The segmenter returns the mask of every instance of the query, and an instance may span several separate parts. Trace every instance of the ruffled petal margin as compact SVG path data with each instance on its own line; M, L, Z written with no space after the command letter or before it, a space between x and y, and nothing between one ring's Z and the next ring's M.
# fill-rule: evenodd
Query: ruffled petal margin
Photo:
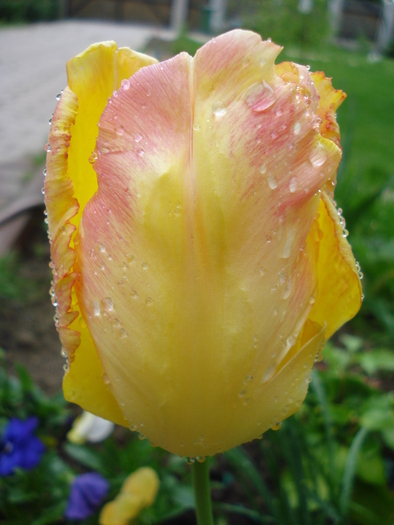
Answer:
M119 88L122 81L127 79L142 67L154 63L155 59L132 51L127 48L118 49L114 41L94 45L67 63L67 70L69 85L63 92L52 119L47 158L47 174L45 182L45 198L48 214L49 236L52 242L51 251L53 276L52 299L57 308L56 323L63 349L67 353L69 365L62 384L66 399L84 406L88 411L127 427L119 406L107 386L100 361L85 322L81 316L77 298L73 289L78 276L74 270L75 259L74 238L84 206L97 191L97 179L89 158L95 146L99 118L113 91ZM74 353L78 347L78 356Z

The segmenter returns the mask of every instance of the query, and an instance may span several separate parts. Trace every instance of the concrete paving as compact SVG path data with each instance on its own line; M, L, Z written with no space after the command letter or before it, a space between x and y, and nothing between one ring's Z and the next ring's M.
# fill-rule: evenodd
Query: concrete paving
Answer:
M124 24L78 21L73 20L0 29L0 253L6 249L1 249L1 223L9 213L10 205L15 210L15 201L33 193L39 201L39 190L42 185L41 175L30 171L35 168L30 159L43 151L43 147L46 142L49 129L48 121L55 108L57 93L67 85L65 66L67 61L93 43L101 41L113 40L120 46L126 46L140 51L152 37L169 38L175 36L169 31L155 27Z

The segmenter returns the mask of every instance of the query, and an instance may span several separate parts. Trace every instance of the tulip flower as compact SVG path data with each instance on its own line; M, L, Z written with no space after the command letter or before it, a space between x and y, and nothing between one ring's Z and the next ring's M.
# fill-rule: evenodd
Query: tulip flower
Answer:
M67 63L68 84L55 110L49 136L45 193L54 277L52 294L57 306L57 326L68 364L63 384L66 399L103 418L131 428L172 453L192 457L212 455L252 440L291 415L301 406L307 392L311 369L327 338L358 312L362 301L359 273L332 195L341 154L339 129L334 114L346 95L334 89L323 73L310 73L307 67L291 63L274 64L281 48L249 31L235 30L209 41L192 58L186 52L162 63L109 42L93 45Z

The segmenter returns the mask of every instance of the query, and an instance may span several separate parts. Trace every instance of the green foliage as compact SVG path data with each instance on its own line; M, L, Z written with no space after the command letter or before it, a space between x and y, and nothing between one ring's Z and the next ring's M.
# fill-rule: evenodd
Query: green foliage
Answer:
M328 38L327 4L325 0L311 0L310 6L310 11L306 13L301 12L299 6L303 3L298 0L267 0L258 4L259 8L256 13L256 2L246 2L243 6L243 27L254 30L262 35L263 39L271 38L276 44L285 45L296 46L300 48L320 47Z
M0 5L0 23L15 23L28 22L47 21L57 19L59 15L59 0L1 0Z

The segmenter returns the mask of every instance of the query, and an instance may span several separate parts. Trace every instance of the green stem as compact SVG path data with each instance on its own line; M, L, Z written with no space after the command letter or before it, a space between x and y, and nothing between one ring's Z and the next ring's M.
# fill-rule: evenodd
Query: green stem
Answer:
M209 477L209 467L208 458L203 463L196 461L191 465L193 488L194 488L195 504L198 525L214 525L212 514Z

